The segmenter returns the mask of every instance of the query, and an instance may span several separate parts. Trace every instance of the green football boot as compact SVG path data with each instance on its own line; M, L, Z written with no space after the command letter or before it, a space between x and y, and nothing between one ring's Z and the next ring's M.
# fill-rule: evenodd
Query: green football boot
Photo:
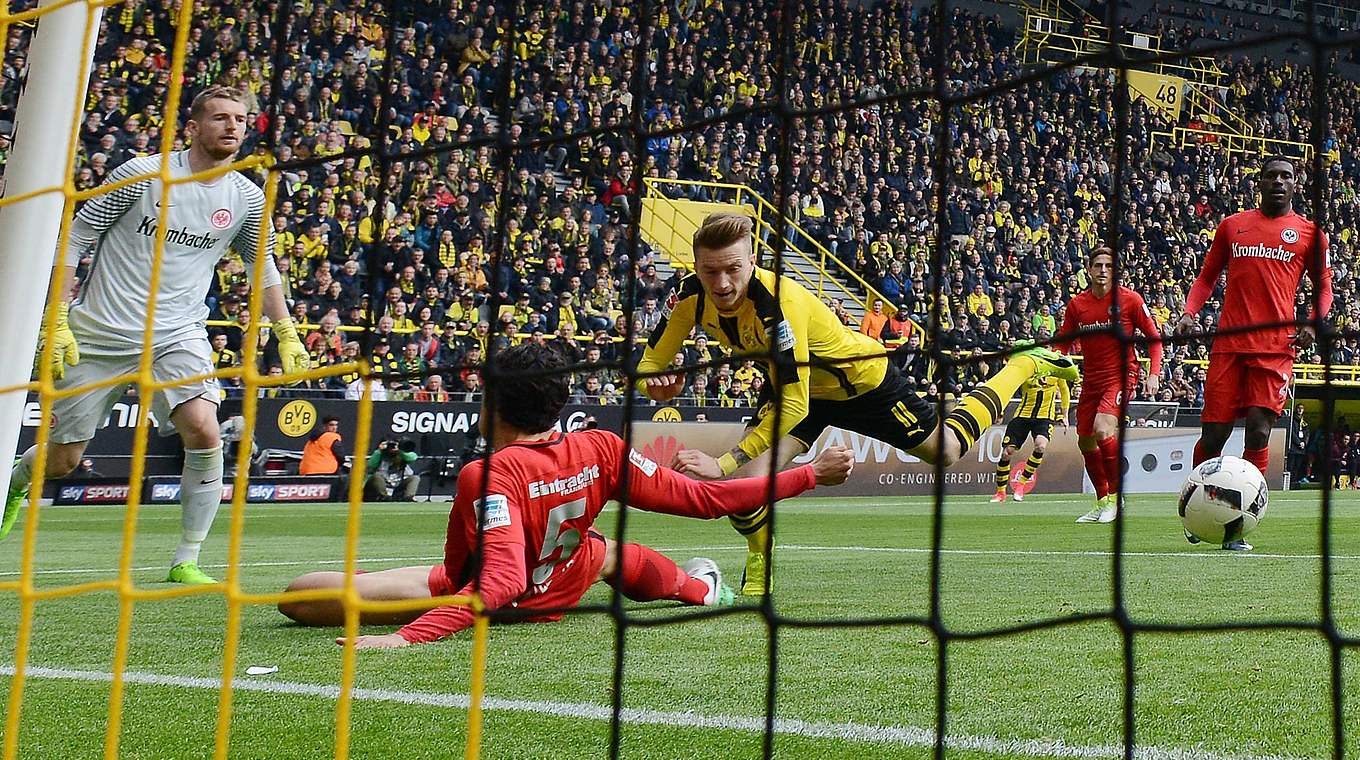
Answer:
M194 585L214 584L219 582L202 571L195 562L185 562L177 563L170 570L166 582Z

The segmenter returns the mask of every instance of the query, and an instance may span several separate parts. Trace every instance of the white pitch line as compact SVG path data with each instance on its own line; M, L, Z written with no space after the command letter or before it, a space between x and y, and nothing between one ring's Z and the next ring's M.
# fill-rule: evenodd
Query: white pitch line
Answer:
M1126 557L1209 558L1230 556L1245 559L1311 560L1321 560L1322 554L1276 554L1249 552L1224 552L1207 550L1203 551L1171 552L1126 551L1118 553ZM1116 552L1105 550L1071 551L1026 550L945 549L941 549L939 553L949 555L981 556L1064 557L1083 557L1106 558L1114 556ZM776 545L777 550L812 551L830 551L915 554L930 554L932 550L927 548L786 545ZM1345 555L1331 554L1332 560L1360 560L1360 555Z
M42 507L44 514L40 521L42 525L53 523L90 523L89 515L68 517L67 516L55 517L46 514L49 509L69 509L73 507L56 507L45 505ZM142 505L139 509L138 522L155 521L181 521L181 514L145 514L148 505ZM380 513L369 513L370 517L379 516L383 517L394 516L435 516L441 514L441 511L428 510L422 511L403 510L401 511L384 511ZM111 521L115 521L121 525L123 521L122 512L117 517L111 517ZM173 504L161 505L150 505L154 508L167 507L174 507L178 510L178 505ZM269 519L273 516L260 516L256 515L247 519ZM83 509L90 509L86 505ZM105 507L96 507L97 510ZM222 506L228 506L225 502Z
M1232 557L1232 561L1256 559L1261 560L1296 560L1319 561L1322 555L1314 554L1230 553L1206 550L1181 552L1124 551L1122 556L1141 558L1181 558L1208 559ZM942 555L1077 558L1111 558L1116 552L1105 550L1065 551L1031 550L941 549ZM929 555L932 549L926 547L882 547L846 546L779 545L779 551L808 552L878 553L918 555ZM326 558L309 560L244 562L238 566L244 568L342 565L343 559ZM52 575L107 574L120 572L118 567L97 568L63 568L34 570L33 575ZM431 556L359 558L358 563L430 563L442 561L442 555ZM720 546L652 547L664 553L715 551L737 551L741 548L733 544ZM166 569L164 565L131 567L131 572L147 572ZM1360 555L1345 555L1333 554L1331 559L1346 561L1360 560ZM21 576L20 570L0 571L0 577ZM204 569L226 569L227 564L203 564Z
M324 559L285 561L247 562L239 563L239 567L276 567L322 565L343 565L344 559L329 558ZM74 568L33 570L33 575L92 574L118 573L120 568ZM436 556L414 557L357 558L357 563L402 562L425 562L432 563L443 559L442 555ZM130 572L143 572L168 569L166 565L140 566L130 568ZM228 564L202 564L199 568L208 569L226 569ZM21 571L0 571L0 577L21 575Z
M886 744L915 748L933 747L936 738L933 728L882 726L849 722L837 723L778 718L774 722L774 733L807 738ZM998 755L1078 759L1123 757L1123 747L1114 745L1076 745L1057 739L1009 739L986 735L949 734L945 740L950 749ZM765 727L764 717L719 715L624 707L619 717L622 724L707 729L763 734ZM529 713L573 720L611 721L613 715L611 707L599 704L483 697L484 710ZM354 688L351 695L355 701L391 703L453 709L467 709L471 698L466 694ZM249 680L233 678L232 689L238 691L317 697L333 700L340 696L339 686L282 681ZM1139 760L1292 760L1285 756L1226 755L1200 749L1171 749L1152 746L1136 746L1133 756ZM221 680L137 672L125 672L123 683L217 691L221 688ZM27 678L93 682L112 682L112 673L60 668L25 667ZM11 665L0 666L0 676L14 676L15 668Z

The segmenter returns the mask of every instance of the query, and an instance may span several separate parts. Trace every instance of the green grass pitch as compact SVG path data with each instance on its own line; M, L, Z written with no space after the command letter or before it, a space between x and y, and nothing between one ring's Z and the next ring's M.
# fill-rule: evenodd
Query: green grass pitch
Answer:
M1330 757L1329 649L1316 633L1252 632L1137 635L1137 737L1148 758ZM1121 739L1122 640L1111 622L1096 622L948 645L949 757L1098 757L1114 753ZM788 758L925 758L934 722L937 644L925 627L787 628L779 633L777 757ZM1022 504L990 505L984 497L950 497L945 507L940 598L945 624L967 633L1110 608L1112 601L1112 526L1075 526L1087 498L1036 496ZM1136 495L1128 499L1124 592L1129 613L1139 621L1196 623L1320 619L1318 493L1275 494L1249 557L1186 545L1169 495ZM745 613L628 631L621 750L626 758L759 758L769 641L761 618ZM817 498L786 502L779 509L775 604L780 613L801 621L928 614L930 501ZM583 614L554 625L495 626L491 633L484 758L587 758L607 755L615 628L608 616ZM211 755L226 608L220 596L138 603L130 647L121 757L181 759ZM332 631L294 627L269 606L243 613L231 751L232 758L329 758L333 752L335 702L327 688L339 682L341 655ZM113 647L118 602L111 592L39 602L29 665L42 670L26 682L19 756L27 758L101 757ZM462 755L471 644L466 635L439 644L360 654L351 751L355 758L448 758ZM243 549L243 583L248 591L276 591L305 569L335 568L343 554L344 510L334 505L250 506ZM39 588L114 577L123 512L116 508L44 508L36 557ZM447 503L367 506L360 549L364 568L433 563L441 550ZM707 554L737 577L745 549L729 526L630 512L628 538L658 547L677 560ZM1334 615L1348 635L1360 634L1360 499L1339 493L1334 502ZM143 509L134 561L138 585L156 585L179 533L177 507ZM1360 657L1353 649L1344 660L1347 757L1360 757ZM12 665L18 606L13 594L0 595L0 667ZM225 510L202 558L218 574L226 553ZM0 579L17 577L20 542L11 538L0 553ZM685 613L675 604L628 605L635 615L649 621ZM613 535L618 515L607 511L597 526ZM277 666L270 676L245 676L250 665ZM606 603L609 588L597 585L586 601Z

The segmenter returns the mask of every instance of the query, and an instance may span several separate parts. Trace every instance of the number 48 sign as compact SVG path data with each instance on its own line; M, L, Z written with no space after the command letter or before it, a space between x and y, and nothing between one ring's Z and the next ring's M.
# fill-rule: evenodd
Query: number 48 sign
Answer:
M1173 121L1179 120L1183 104L1186 80L1180 77L1143 71L1128 70L1127 75L1131 99L1142 98L1151 106L1160 110Z

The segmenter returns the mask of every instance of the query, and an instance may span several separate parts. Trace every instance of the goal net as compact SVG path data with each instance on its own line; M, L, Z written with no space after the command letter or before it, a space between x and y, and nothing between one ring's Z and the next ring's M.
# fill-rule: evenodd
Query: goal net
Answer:
M899 581L924 587L923 604L828 616L780 600L782 588L733 608L659 615L635 609L617 591L589 598L567 617L608 620L591 645L611 658L600 752L623 757L628 727L689 720L682 727L759 735L754 753L771 758L784 740L872 741L942 757L955 751L1015 756L1229 757L1229 752L1161 749L1140 736L1139 674L1163 671L1139 655L1144 641L1168 634L1302 632L1322 639L1328 682L1309 720L1327 723L1328 755L1346 757L1343 662L1356 641L1337 621L1333 489L1360 476L1348 439L1333 449L1356 379L1353 255L1360 170L1354 151L1359 72L1352 10L1319 2L1272 0L1268 17L1222 3L1131 10L1123 3L689 2L302 2L271 5L199 2L153 4L16 3L0 16L6 39L0 133L6 160L20 92L42 81L32 29L68 4L83 8L87 48L66 51L90 89L60 133L63 186L39 188L64 198L57 249L65 251L81 204L149 179L162 185L141 354L134 371L58 392L60 281L50 284L35 379L5 389L40 405L18 451L37 445L30 498L7 551L20 559L0 583L15 620L2 754L27 757L28 726L54 720L24 704L35 678L76 678L29 656L33 626L48 602L88 595L116 596L116 616L98 641L112 646L102 752L111 759L127 751L128 693L140 684L202 689L194 679L147 681L130 664L135 614L180 599L226 606L211 743L215 758L241 752L232 729L247 664L241 657L243 617L280 603L337 599L346 611L342 637L354 641L362 614L466 604L476 613L455 699L427 703L466 710L462 756L482 757L491 622L523 619L524 612L483 610L479 594L393 602L359 597L367 457L395 426L382 404L426 402L468 410L496 391L495 354L529 340L568 351L577 428L593 414L654 460L705 445L716 459L736 440L694 431L699 422L743 423L808 413L785 405L813 368L861 395L848 376L883 356L933 411L930 465L886 447L881 458L913 468L873 470L874 443L850 436L800 441L819 452L836 440L857 444L858 463L879 478L856 492L892 505L910 494L918 545L838 547L881 553L884 572L909 552L925 557L922 572ZM1189 472L1189 440L1136 450L1140 430L1204 408L1209 350L1224 303L1220 286L1188 334L1172 333L1222 217L1255 206L1262 156L1289 157L1299 180L1293 207L1329 236L1337 299L1330 316L1312 316L1321 288L1302 285L1293 318L1237 331L1314 330L1318 343L1301 349L1271 446L1271 489L1319 481L1316 614L1265 619L1143 616L1129 601L1129 557L1170 550L1131 541L1124 511L1090 550L947 546L946 530L989 530L953 518L991 493L1002 434L986 425L960 434L967 454L951 480L944 456L966 397L1029 346L1112 335L1137 389L1115 400L1123 484L1132 491L1175 492ZM243 89L251 112L234 170L261 186L266 200L258 250L274 255L312 367L284 374L260 287L268 258L228 255L214 273L209 329L238 347L214 346L215 378L240 416L229 502L209 539L227 546L221 582L193 587L151 583L137 560L157 449L150 398L186 380L156 375L155 301L176 198L226 173L172 173L170 153L186 146L185 117L195 94L215 84ZM259 465L251 444L275 398L353 405L353 470L344 485L342 588L267 593L250 584L248 502ZM973 644L1095 624L1117 633L1119 742L1089 746L999 739L957 717ZM55 400L124 382L135 388L116 569L76 584L43 582L39 546L54 509L44 473ZM639 372L638 361L673 314L677 284L695 265L692 235L705 215L725 210L751 216L757 265L776 274L771 298L795 286L875 349L795 362L779 319L750 334L727 312L693 332L661 371ZM826 629L840 631L826 658L859 656L857 637L883 628L931 650L930 671L901 689L928 694L929 723L913 730L789 718L783 712L785 642ZM754 709L741 720L629 708L636 630L708 620L760 622L759 681L748 689ZM1066 602L975 627L949 613L948 564L965 556L1042 556L1103 558L1101 604L1074 612ZM1137 335L1121 327L1126 293L1117 289L1110 321L1080 334L1060 334L1064 304L1089 286L1088 254L1104 245L1113 253L1115 282L1141 294L1159 335ZM360 651L344 646L334 690L297 692L335 699L332 756L350 757ZM1090 501L1074 433L1053 432L1048 490ZM773 508L767 517L775 548L762 571L778 579L785 534L812 553L806 525ZM654 404L637 381L682 374L680 403ZM159 154L158 168L114 185L100 183L129 158ZM596 527L622 544L637 518L621 508ZM493 707L554 715L554 703L499 700ZM1160 383L1147 383L1149 344L1165 346ZM797 432L774 441L772 461L788 459ZM983 420L1002 426L1009 396L987 407ZM788 593L835 595L804 578ZM881 416L909 423L906 408L884 403ZM5 218L34 195L7 193ZM673 436L649 425L678 418ZM1317 431L1298 438L1300 415ZM790 744L794 756L826 749ZM1163 516L1178 542L1173 506ZM890 663L897 643L874 657Z

